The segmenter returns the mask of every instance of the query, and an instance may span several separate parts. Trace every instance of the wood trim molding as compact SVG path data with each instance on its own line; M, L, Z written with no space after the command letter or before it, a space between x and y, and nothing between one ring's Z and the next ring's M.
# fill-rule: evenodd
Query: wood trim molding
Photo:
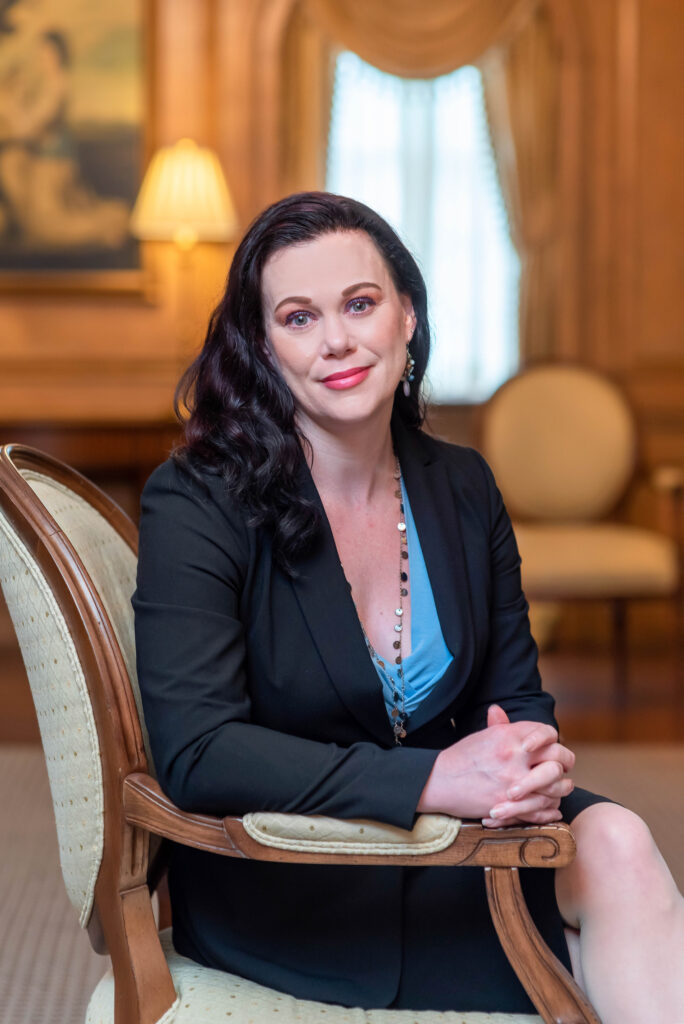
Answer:
M281 172L282 161L283 87L283 56L286 27L295 5L295 0L261 0L261 7L254 65L255 75L256 122L261 126L256 136L256 159L254 171L254 180L259 208L278 199L282 195Z
M558 295L556 312L557 354L559 358L583 358L587 331L584 302L582 292L582 253L586 245L583 229L582 211L586 202L582 164L582 154L585 148L586 123L585 118L586 76L582 73L586 62L586 43L581 33L576 9L567 3L549 0L547 7L560 51L560 117L558 166L561 222L561 263L559 277L563 283Z
M638 204L639 186L639 74L640 0L617 0L616 68L615 91L616 126L616 259L615 322L620 343L612 353L614 365L621 358L624 369L629 369L642 358L638 343L640 320L640 241Z

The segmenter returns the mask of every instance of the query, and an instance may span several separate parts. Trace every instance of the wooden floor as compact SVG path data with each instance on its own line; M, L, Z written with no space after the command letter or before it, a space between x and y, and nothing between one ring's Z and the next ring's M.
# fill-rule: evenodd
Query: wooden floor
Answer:
M672 655L634 655L630 662L630 697L628 709L617 717L612 706L612 664L608 654L589 652L584 653L561 651L541 655L540 668L545 688L556 697L556 710L563 737L567 742L601 742L624 741L644 743L684 743L684 710L676 711L675 690L675 670ZM29 689L18 649L4 647L0 652L0 742L39 742L38 727Z
M613 661L607 653L562 651L545 653L540 657L540 670L545 688L556 697L556 712L563 737L569 741L584 742L684 743L684 708L677 698L676 669L672 655L633 655L629 664L629 695L626 709L621 714L616 714L613 696Z
M556 713L562 734L568 739L578 742L609 742L614 740L643 743L684 742L684 708L678 695L676 666L672 654L636 654L630 657L628 702L624 712L616 714L613 692L613 663L609 654L601 652L555 651L541 655L540 668L544 685L556 698Z

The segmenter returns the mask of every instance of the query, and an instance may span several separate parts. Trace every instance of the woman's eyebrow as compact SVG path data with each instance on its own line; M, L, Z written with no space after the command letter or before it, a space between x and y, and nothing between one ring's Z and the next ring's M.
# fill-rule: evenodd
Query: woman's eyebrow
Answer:
M370 281L364 281L349 286L342 291L341 295L345 297L357 290L366 287L371 287L381 291L380 285ZM274 308L274 313L283 305L287 303L298 303L306 305L311 304L313 300L309 297L299 296L290 296L281 300Z
M299 296L292 296L282 299L274 308L274 313L283 305L290 302L305 304L312 304L312 299L307 297Z
M369 281L364 281L352 285L344 289L341 294L345 297L355 291L361 288L367 287L371 287L381 291L380 286L376 283Z

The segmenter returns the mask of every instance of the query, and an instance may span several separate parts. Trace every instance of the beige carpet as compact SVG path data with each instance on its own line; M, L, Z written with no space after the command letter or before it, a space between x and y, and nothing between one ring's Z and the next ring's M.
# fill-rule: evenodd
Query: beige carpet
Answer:
M69 904L60 874L55 826L42 748L31 745L2 745L0 749L0 801L2 827L0 841L0 1022L9 1024L82 1024L89 995L109 963L92 952L86 934L80 930L76 913Z
M68 903L59 872L55 830L43 758L40 749L34 746L0 745L0 806L3 826L0 835L0 1024L82 1024L88 997L106 966L106 960L93 954L86 935L78 927L76 915ZM577 783L612 797L639 812L648 821L680 885L684 890L684 747L577 745L578 763L575 775Z

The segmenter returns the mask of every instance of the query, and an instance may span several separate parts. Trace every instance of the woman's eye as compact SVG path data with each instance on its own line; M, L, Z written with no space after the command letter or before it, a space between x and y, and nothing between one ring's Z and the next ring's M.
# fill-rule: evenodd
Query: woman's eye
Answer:
M310 322L311 314L302 311L298 311L288 315L286 319L286 324L299 328L308 326Z
M368 298L356 298L350 302L349 307L352 313L358 314L366 312L374 303L372 299Z

